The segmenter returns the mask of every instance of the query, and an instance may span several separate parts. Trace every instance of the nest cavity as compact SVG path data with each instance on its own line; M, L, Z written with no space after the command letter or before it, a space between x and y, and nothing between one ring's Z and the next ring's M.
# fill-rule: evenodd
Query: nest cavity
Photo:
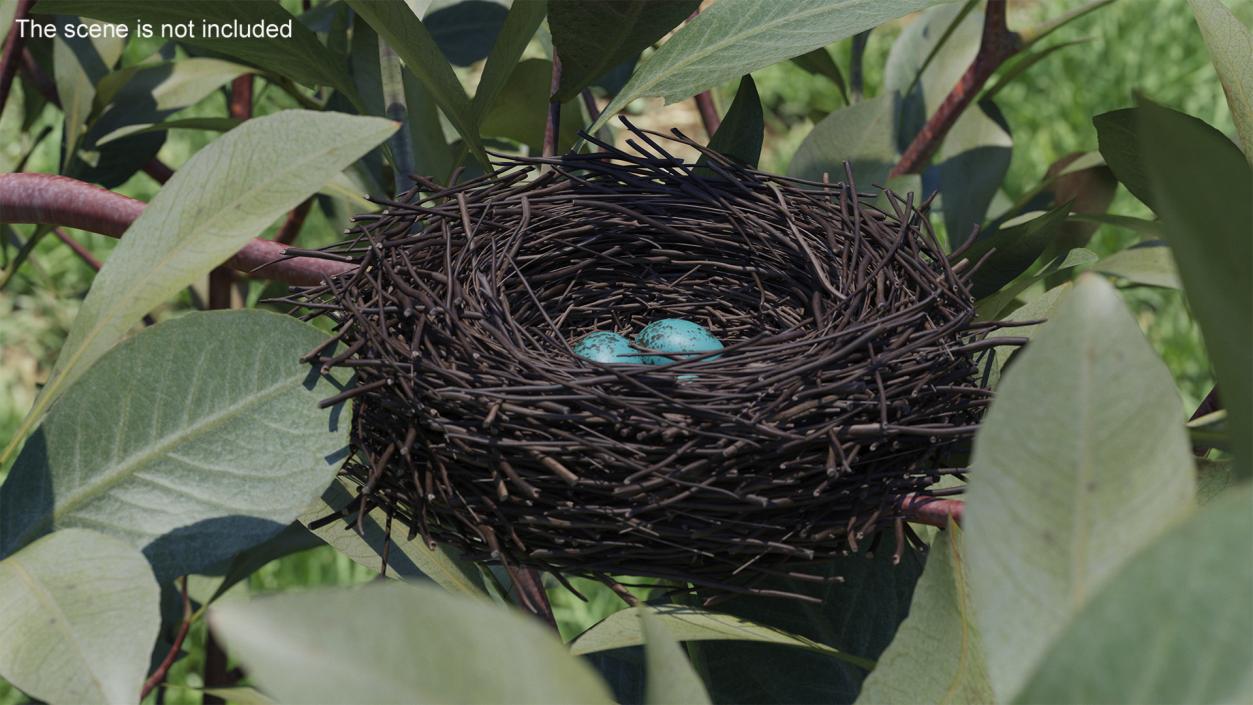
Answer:
M379 506L429 541L453 545L473 558L570 574L653 576L722 590L751 591L770 575L810 576L826 562L891 528L901 550L904 501L937 494L928 489L957 468L991 393L977 381L976 352L987 346L964 276L951 267L920 206L889 191L860 194L852 182L815 183L774 176L743 167L686 139L633 129L630 152L591 140L601 151L555 158L513 158L492 174L448 188L423 179L376 214L358 217L348 239L320 255L358 265L297 296L308 317L329 316L341 347L310 353L324 365L353 371L353 455L342 471L360 486L357 510ZM630 338L651 321L680 317L703 325L726 345L720 353L659 365L595 363L575 355L571 347L586 333L612 330ZM699 165L674 158L661 146L669 139L703 151Z

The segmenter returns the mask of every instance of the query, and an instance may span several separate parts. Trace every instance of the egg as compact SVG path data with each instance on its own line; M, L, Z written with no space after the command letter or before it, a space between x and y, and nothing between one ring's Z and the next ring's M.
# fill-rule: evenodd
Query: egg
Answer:
M664 319L648 324L636 337L636 343L640 347L667 353L703 353L723 349L722 343L703 326L684 319ZM661 365L677 361L681 356L669 356L653 355L642 358L645 364ZM713 356L705 359L716 359L721 356ZM687 355L681 357L690 358L696 355Z
M632 348L627 338L617 333L606 331L598 331L587 334L574 345L573 350L575 354L585 359L608 364L615 363L622 363L643 364L642 359L638 352Z

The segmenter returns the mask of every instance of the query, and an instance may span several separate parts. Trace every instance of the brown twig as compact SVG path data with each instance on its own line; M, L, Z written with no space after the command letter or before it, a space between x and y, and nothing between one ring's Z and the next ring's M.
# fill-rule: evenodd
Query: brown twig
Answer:
M66 245L84 262L94 270L98 272L102 268L102 263L89 251L80 243L67 233L58 227L53 229L53 234Z
M990 0L986 9L981 43L975 58L948 95L911 143L889 176L898 176L920 171L935 153L945 137L962 113L974 100L985 83L1004 62L1020 50L1021 42L1019 36L1008 29L1006 22L1006 0Z
M193 616L188 589L188 582L186 576L182 580L181 594L183 605L183 620L166 655L156 669L145 682L141 691L140 702L156 687L163 682L182 647L191 625Z
M552 53L552 69L550 87L550 97L542 150L543 157L551 157L555 155L559 138L561 103L552 97L556 94L561 81L562 71L561 61L554 46Z
M145 208L144 203L88 183L67 177L44 174L0 174L0 222L16 224L44 224L75 228L113 237L120 237ZM299 256L285 257L283 244L269 240L253 239L228 261L228 266L252 276L303 286L317 285L328 275L347 271L351 265L333 260Z
M947 527L950 518L956 523L961 525L964 515L964 502L956 499L944 499L922 496L909 496L902 501L902 518L912 523L928 525L943 528Z
M154 158L142 167L143 172L149 176L159 184L163 185L172 177L174 172L171 168L155 158Z
M0 58L0 116L3 113L13 81L19 67L21 54L25 38L19 30L19 21L26 19L29 15L31 7L35 0L18 0L12 24Z
M233 291L237 276L229 267L218 266L211 271L208 278L208 308L216 310L233 308ZM231 84L228 111L230 118L242 121L251 118L253 113L253 96L254 78L252 74L245 74L234 78Z
M274 241L286 245L292 245L299 234L315 199L311 196L287 214L287 218L274 237Z
M694 99L708 138L712 138L720 126L720 119L711 92L707 90L696 95Z

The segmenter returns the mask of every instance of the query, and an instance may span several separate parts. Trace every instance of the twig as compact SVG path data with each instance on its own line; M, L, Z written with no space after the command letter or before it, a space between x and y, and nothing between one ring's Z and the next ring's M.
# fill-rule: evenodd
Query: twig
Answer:
M156 669L145 682L141 691L140 700L141 702L153 689L164 681L182 646L189 631L193 618L188 589L188 582L186 576L182 580L181 594L183 603L183 620L166 655Z
M53 228L53 234L66 245L83 261L94 270L98 272L102 268L102 263L89 251L80 243L58 227Z
M220 266L210 271L208 278L208 309L219 310L233 308L232 293L236 279L235 273L228 267ZM231 118L242 121L251 118L253 114L253 96L254 78L252 74L245 74L232 79L228 107L228 113Z
M88 183L67 177L44 174L0 174L0 222L15 224L43 224L74 228L119 238L144 209L144 203ZM300 286L318 285L326 276L347 271L352 265L325 259L296 256L285 257L283 244L269 240L254 239L228 261L228 266L252 276Z
M950 518L956 523L961 525L964 515L964 502L956 499L943 499L912 495L904 498L902 505L903 518L912 523L922 524L945 528Z
M991 75L1009 58L1021 49L1019 36L1009 30L1006 23L1006 0L990 0L986 10L981 44L973 62L911 143L889 176L897 176L918 172L929 161L961 114L972 102Z
M273 241L286 245L291 245L299 235L308 214L314 201L314 197L310 197L288 213L287 217Z
M696 95L694 99L708 138L712 138L714 134L720 126L720 119L711 92L707 90Z
M560 59L554 46L552 53L552 69L550 85L550 97L542 149L542 156L547 157L555 156L559 137L561 103L552 97L556 94L561 81L562 67Z
M173 170L168 166L154 158L142 167L143 172L162 185L166 183L173 175Z
M19 30L19 21L27 18L34 0L18 0L12 24L0 58L0 115L2 115L10 92L13 81L19 67L21 54L25 38Z

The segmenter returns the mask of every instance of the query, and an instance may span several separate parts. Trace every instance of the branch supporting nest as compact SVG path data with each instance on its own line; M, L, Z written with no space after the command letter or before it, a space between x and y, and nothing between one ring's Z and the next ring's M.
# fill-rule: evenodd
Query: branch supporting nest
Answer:
M417 535L456 546L474 559L599 578L620 573L687 582L718 591L751 592L772 575L814 580L831 557L876 541L885 528L902 552L911 537L905 518L944 523L956 507L928 492L966 450L991 393L977 383L974 356L990 326L976 323L966 277L953 270L930 230L923 205L890 193L861 193L851 183L821 184L773 176L740 166L681 135L638 130L629 124L633 153L597 142L601 153L509 160L494 174L448 188L426 181L389 202L380 214L360 216L348 239L323 254L359 266L285 300L303 308L306 318L329 317L342 347L310 354L324 366L351 369L356 383L336 399L354 398L354 456L343 470L375 504L386 506ZM682 317L704 325L727 344L718 356L704 355L660 365L593 363L574 354L571 344L592 331L638 332L647 322ZM704 153L700 167L676 159L661 146L668 139Z

